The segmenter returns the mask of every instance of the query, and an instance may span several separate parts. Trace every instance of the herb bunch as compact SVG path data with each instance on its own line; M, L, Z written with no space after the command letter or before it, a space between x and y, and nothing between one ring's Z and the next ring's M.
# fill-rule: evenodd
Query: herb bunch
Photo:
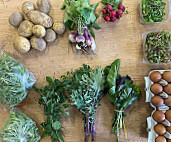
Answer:
M91 134L92 138L92 141L94 141L95 131L95 116L96 110L100 102L104 95L103 91L104 87L104 76L103 69L100 67L95 69L91 69L90 66L84 65L82 65L84 66L74 72L70 72L67 76L64 76L62 77L65 83L65 84L69 84L64 88L72 95L70 96L72 103L72 105L75 105L85 117L83 117L84 121L85 141L87 141L87 137Z
M169 32L165 31L160 31L162 32L153 32L148 34L146 38L145 47L145 54L147 59L149 63L156 63L161 64L166 63L170 63L171 59L170 54L171 56L170 52L171 53L170 49L171 41L171 34Z
M166 15L165 11L166 7L166 3L164 2L162 1L164 0L142 0L141 5L142 9L142 13L144 21L148 23L160 22L163 21L165 15Z
M20 63L8 55L4 53L0 52L0 100L3 105L7 108L9 108L14 106L18 104L26 98L28 91L34 84L36 80L35 79L34 75L30 72Z
M6 122L6 123L2 129L0 133L0 137L2 141L3 142L38 142L40 141L40 137L38 129L35 123L28 117L22 113L18 111L14 110L12 110Z
M115 110L113 119L112 128L112 132L115 133L118 142L119 142L119 129L124 128L125 136L127 137L126 127L125 126L124 117L126 117L126 113L124 112L128 107L128 106L132 105L135 100L139 97L141 93L139 87L133 84L133 82L129 76L123 77L118 73L120 64L120 59L116 60L111 64L112 65L105 68L105 73L107 74L108 72L107 79L107 87L109 95L109 100L113 105Z
M47 86L43 87L40 89L35 87L35 90L39 92L41 96L41 97L39 100L39 104L44 105L44 114L45 114L47 118L46 122L44 122L40 125L42 125L44 129L42 136L43 137L50 136L52 141L53 142L57 141L58 142L64 142L64 140L62 134L62 124L60 121L61 116L65 114L65 115L69 115L69 112L68 112L64 110L70 106L70 104L66 103L67 98L65 94L64 85L62 82L57 79L53 79L49 77L46 78L46 79L49 84Z

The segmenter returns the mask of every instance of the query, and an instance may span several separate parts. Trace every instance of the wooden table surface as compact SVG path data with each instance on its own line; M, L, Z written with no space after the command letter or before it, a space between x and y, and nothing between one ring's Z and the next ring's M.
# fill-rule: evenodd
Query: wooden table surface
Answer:
M125 0L124 4L129 12L129 14L125 14L121 19L114 23L105 23L101 16L98 22L102 29L96 32L97 54L98 55L89 57L85 56L79 56L67 49L69 48L68 41L68 31L62 36L58 36L58 39L53 43L48 45L48 47L45 52L38 52L32 49L28 54L22 55L16 52L13 47L13 43L14 39L17 34L17 30L8 23L8 19L11 13L15 11L20 11L23 0L0 0L0 48L25 65L29 70L33 72L37 80L36 86L41 87L45 82L45 76L51 76L58 77L64 74L72 68L75 69L79 67L84 63L91 65L93 67L100 66L104 67L112 62L119 57L121 60L120 74L125 75L129 74L133 79L135 83L141 87L142 95L137 102L134 103L127 111L128 116L125 118L128 134L128 139L125 139L122 130L120 138L121 142L147 142L146 119L151 113L152 109L148 103L145 103L144 81L144 77L148 75L149 71L153 69L169 69L171 66L161 66L163 67L145 65L142 61L143 56L142 51L142 34L148 30L157 29L162 29L171 30L170 24L171 20L164 24L152 26L146 25L141 25L139 22L139 17L138 0ZM108 101L108 97L107 95L102 99L101 104L98 108L96 116L96 138L95 142L115 142L115 136L111 132L111 122L114 111L112 105ZM82 115L75 107L70 107L70 116L62 119L64 126L64 134L65 142L84 142L84 137ZM40 133L42 133L42 128L39 124L46 119L43 112L43 107L38 104L37 102L40 96L34 90L30 90L28 96L21 104L17 106L17 109L24 113L37 122L37 124L40 129ZM50 14L56 21L63 21L63 13L60 9L63 0L50 0L51 5L52 5ZM2 105L0 105L0 130L2 127L9 114L9 111L4 111ZM45 138L40 141L43 142L50 142L50 138ZM99 14L103 6L101 3L97 10ZM96 0L91 0L91 3L100 2ZM31 1L36 2L36 0Z

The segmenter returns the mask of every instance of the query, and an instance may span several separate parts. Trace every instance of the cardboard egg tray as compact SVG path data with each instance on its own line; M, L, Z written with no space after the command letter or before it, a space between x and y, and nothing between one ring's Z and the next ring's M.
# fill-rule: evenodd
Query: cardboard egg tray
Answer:
M145 84L146 98L146 102L149 102L150 104L154 109L154 110L151 115L151 116L147 118L147 124L148 138L148 142L155 142L156 137L158 137L158 134L155 132L154 127L154 126L159 123L155 121L152 116L155 111L158 110L163 111L164 113L171 108L169 108L169 107L164 104L162 106L158 107L154 106L151 102L151 98L156 95L152 93L150 89L151 87L154 83L155 82L151 81L150 76L151 73L157 71L161 73L162 75L163 73L163 72L167 71L171 71L171 70L154 70L150 72L148 77L145 77ZM171 124L166 118L161 124L163 124L165 126L170 126ZM157 82L163 86L167 85L168 83L168 82L162 79L160 82ZM164 91L160 94L159 94L163 99L168 97L168 93L167 95ZM164 138L171 139L171 134L168 132L167 132L162 136L164 136L166 137Z

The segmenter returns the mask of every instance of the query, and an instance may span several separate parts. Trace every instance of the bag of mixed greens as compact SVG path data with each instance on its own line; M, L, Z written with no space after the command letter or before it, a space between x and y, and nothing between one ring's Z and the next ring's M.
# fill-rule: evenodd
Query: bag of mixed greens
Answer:
M26 98L28 91L28 89L32 87L36 81L34 75L30 72L20 63L11 57L1 51L0 52L0 101L4 106L5 108L9 108L14 106L18 104Z
M12 111L11 111L9 116L4 127L2 129L0 133L0 140L2 140L2 142L38 142L40 141L40 137L38 129L35 123L28 117L22 113L18 111L14 110Z

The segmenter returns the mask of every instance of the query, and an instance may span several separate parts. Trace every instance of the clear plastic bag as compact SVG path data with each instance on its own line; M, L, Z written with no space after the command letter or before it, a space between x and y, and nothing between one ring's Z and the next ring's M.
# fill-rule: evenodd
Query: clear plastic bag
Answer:
M166 3L165 9L164 12L165 12L165 16L163 16L163 20L159 22L147 22L144 18L143 13L143 9L142 2L145 0L139 0L140 2L139 3L139 7L140 19L140 23L145 24L159 24L167 22L168 18L169 20L170 12L170 0L161 0L165 3Z
M14 106L18 104L26 98L29 88L31 88L34 84L36 80L35 79L34 75L30 72L20 63L8 55L0 51L0 101L5 108L9 108Z
M14 110L12 110L6 122L6 123L2 129L0 133L0 138L2 141L3 142L38 142L40 141L40 137L38 129L35 123L28 117L24 114L18 111Z

